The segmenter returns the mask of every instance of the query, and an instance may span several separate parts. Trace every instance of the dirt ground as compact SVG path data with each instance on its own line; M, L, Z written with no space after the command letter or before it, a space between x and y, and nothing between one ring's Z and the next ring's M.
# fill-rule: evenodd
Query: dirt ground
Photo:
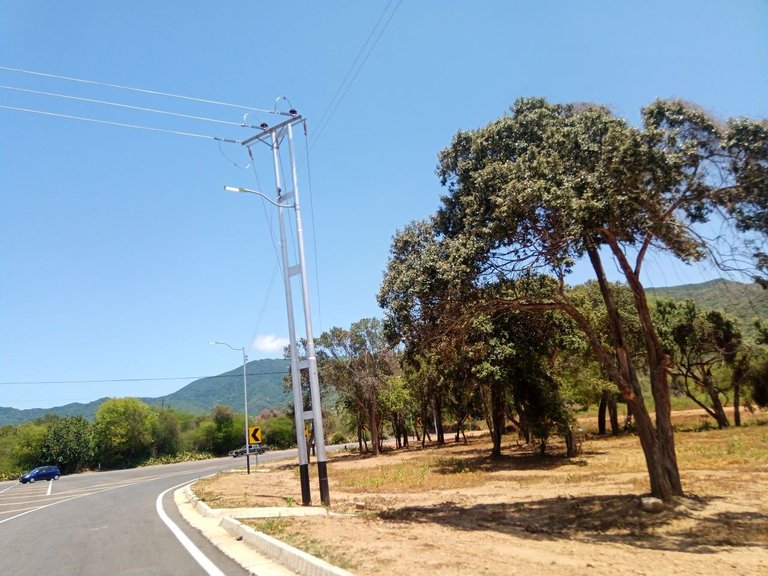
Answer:
M565 459L563 447L550 445L547 456L540 456L508 436L502 460L489 460L490 441L486 434L471 436L467 444L450 441L444 447L412 445L408 450L389 450L375 458L348 451L329 455L330 516L248 521L254 527L361 576L507 575L548 576L555 574L584 575L768 575L768 418L763 414L763 423L739 429L677 432L676 445L686 497L659 514L640 511L639 497L649 491L643 457L636 436L586 437L580 457ZM296 461L260 465L249 477L240 470L198 482L192 489L212 507L297 505L301 500ZM313 496L319 500L316 477L311 477Z

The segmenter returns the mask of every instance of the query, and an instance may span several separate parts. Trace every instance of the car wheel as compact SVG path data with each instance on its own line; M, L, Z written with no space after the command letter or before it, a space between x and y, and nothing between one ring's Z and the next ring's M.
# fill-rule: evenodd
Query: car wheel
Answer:
M57 474L53 476L53 480L57 480L61 477Z
M32 476L29 480L30 483L34 483L35 482L35 478L33 477Z

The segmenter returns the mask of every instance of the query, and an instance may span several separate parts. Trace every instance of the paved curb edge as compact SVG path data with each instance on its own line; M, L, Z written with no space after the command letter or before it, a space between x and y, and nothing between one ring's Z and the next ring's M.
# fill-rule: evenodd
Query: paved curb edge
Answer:
M220 526L233 536L242 540L252 546L259 552L288 568L304 576L354 576L353 574L272 537L257 531L231 517L222 516L192 493L191 484L184 488L185 497L193 506L198 513L206 517L220 518Z

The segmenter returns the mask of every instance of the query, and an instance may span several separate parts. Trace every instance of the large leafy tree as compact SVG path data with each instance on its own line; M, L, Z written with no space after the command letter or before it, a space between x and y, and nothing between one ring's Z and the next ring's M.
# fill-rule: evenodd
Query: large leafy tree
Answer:
M96 454L93 442L92 431L92 424L81 415L53 419L48 425L46 434L42 444L42 461L56 463L64 473L78 472L93 465Z
M649 472L651 493L667 500L683 493L674 445L666 357L651 316L640 274L648 252L655 248L689 263L706 257L709 246L695 226L707 220L718 206L735 213L749 201L761 209L768 181L764 159L748 120L721 126L695 107L679 102L658 101L643 110L643 127L634 127L599 105L553 105L542 99L520 99L514 104L510 114L477 130L460 132L440 155L438 173L447 191L436 219L435 229L449 255L442 262L442 277L482 286L540 271L551 275L557 280L549 294L504 296L492 304L495 310L559 311L570 316L587 337L607 376L617 385L633 414ZM631 291L655 407L655 419L647 409L628 332L606 273L606 258L617 268ZM575 261L585 259L591 263L606 311L609 336L607 344L601 337L599 328L575 306L567 292L565 280Z
M93 436L96 450L101 464L107 467L126 467L134 465L152 455L154 446L154 432L158 415L147 405L135 398L111 398L102 403L96 413L93 428Z

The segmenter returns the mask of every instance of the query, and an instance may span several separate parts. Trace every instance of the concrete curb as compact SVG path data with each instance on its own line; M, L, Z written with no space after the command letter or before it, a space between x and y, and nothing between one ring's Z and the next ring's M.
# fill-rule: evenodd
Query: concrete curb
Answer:
M190 484L183 489L184 496L198 514L210 518L221 518L218 525L234 537L250 545L258 552L289 569L303 576L354 576L353 574L300 550L272 537L257 531L243 524L235 518L229 515L233 511L225 509L213 509L193 494ZM309 515L328 514L323 508L318 512L310 512L311 509L300 509L295 509L295 514L291 514L292 509L284 510L269 517L305 516ZM263 515L256 513L245 516L258 517Z

